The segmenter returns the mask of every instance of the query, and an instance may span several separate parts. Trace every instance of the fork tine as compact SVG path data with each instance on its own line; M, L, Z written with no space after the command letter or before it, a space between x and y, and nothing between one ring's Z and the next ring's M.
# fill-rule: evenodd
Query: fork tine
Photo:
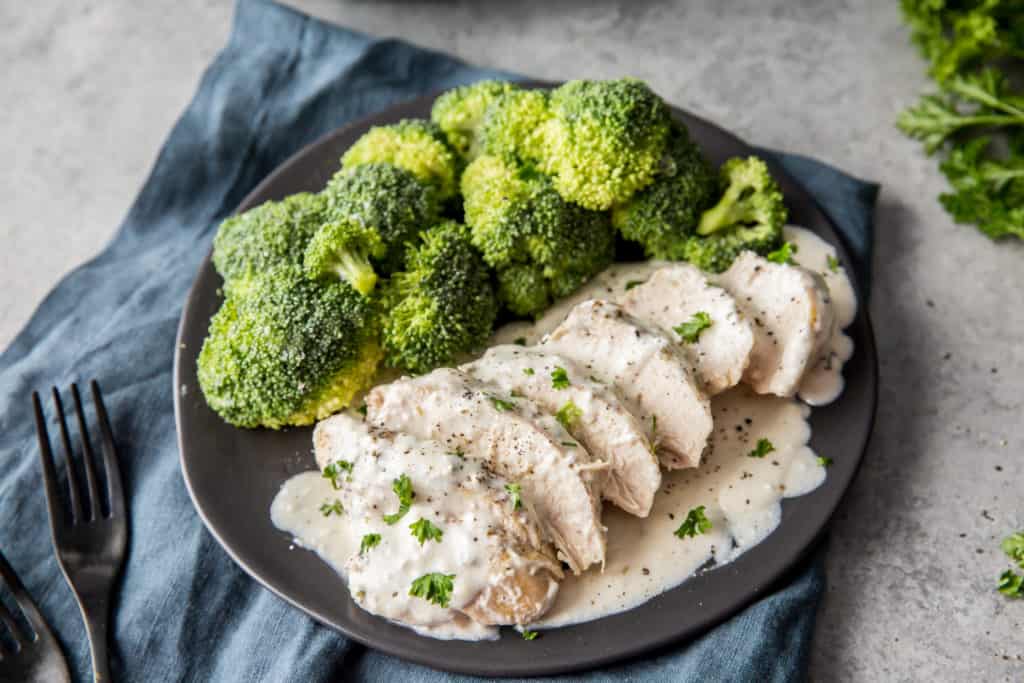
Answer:
M52 528L55 530L65 526L65 515L61 502L53 457L39 395L37 392L33 392L32 397L40 451L40 458L45 490Z
M61 399L57 387L52 387L52 395L57 413L61 439L64 451L72 519L73 523L78 523L84 521L77 473L75 469L72 449L67 429L65 416Z
M6 560L4 556L0 551L0 584L6 584L8 588L21 610L25 618L29 623L37 636L46 625L36 606L29 596L26 589L13 569ZM36 639L30 634L25 634L26 640L30 642ZM5 621L9 629L13 630L11 624ZM4 607L1 603L0 608Z
M106 473L109 503L110 517L116 517L125 515L124 504L124 496L120 471L111 426L98 383L94 379L89 383L101 432L101 447Z
M77 385L72 382L71 390L83 452L83 459L90 502L89 520L99 520L102 516L102 506L100 498L96 472L94 464L95 456L91 446L89 433Z

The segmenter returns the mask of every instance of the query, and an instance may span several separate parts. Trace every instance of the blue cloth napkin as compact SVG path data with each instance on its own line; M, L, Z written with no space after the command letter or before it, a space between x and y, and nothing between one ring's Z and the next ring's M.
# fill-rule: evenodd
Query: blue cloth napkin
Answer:
M264 0L240 1L229 43L208 69L195 96L170 135L144 187L110 245L99 256L71 273L47 298L0 360L0 544L61 638L78 681L90 680L86 637L72 598L52 555L29 401L30 392L94 378L101 380L117 436L130 505L132 543L113 619L113 668L118 681L467 681L370 651L317 624L250 580L214 541L192 509L179 469L172 404L171 368L176 327L185 294L219 222L264 177L291 154L329 130L398 102L435 90L503 74L468 66L450 57L393 40L379 40L320 22ZM564 679L594 681L789 681L803 676L824 575L820 551L776 592L697 640L640 661ZM876 188L805 157L774 156L807 186L836 223L858 259L860 277L867 279Z

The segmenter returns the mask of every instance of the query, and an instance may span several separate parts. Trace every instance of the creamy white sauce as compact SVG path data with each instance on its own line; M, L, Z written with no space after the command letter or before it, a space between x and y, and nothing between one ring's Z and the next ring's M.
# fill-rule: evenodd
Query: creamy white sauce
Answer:
M553 607L532 628L549 628L592 620L633 608L676 586L706 566L726 564L768 536L780 524L782 499L811 492L824 481L826 472L810 448L809 408L795 399L758 395L742 384L711 399L715 426L709 448L699 469L666 472L648 518L634 517L610 505L604 508L602 520L607 529L607 550L604 571L597 567L563 580ZM271 508L272 523L295 538L296 544L316 552L343 576L349 558L358 553L361 527L336 516L323 517L318 506L338 494L317 471L291 477L282 487ZM835 330L824 351L800 382L799 397L809 405L823 405L835 399L843 391L842 366L852 353L852 341L841 331L853 321L857 304L852 285L841 265L834 273L827 258L836 250L811 232L801 228L786 227L786 240L797 244L796 262L822 275L829 288L836 319ZM560 324L573 306L592 297L615 301L623 295L629 282L642 281L665 263L615 264L569 298L554 305L535 323L512 323L495 332L492 343L534 344ZM452 619L416 631L437 638L483 639L496 637L496 629L479 625L461 614ZM702 505L713 527L706 533L684 539L674 535L690 510ZM771 441L775 450L760 459L748 455L761 437Z

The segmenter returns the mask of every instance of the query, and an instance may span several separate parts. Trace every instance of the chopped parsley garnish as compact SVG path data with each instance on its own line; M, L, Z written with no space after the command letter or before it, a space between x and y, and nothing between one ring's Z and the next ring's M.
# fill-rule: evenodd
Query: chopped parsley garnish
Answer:
M819 456L817 460L818 465L822 467L827 467L833 464L833 459L829 457Z
M795 264L792 255L798 252L798 246L789 242L785 242L780 248L767 254L765 258L769 261L780 264Z
M443 608L448 607L456 575L433 572L422 576L413 581L409 592L410 596L419 597Z
M525 337L519 337L514 340L514 344L521 346L526 346L527 341Z
M333 514L340 516L344 513L344 509L340 500L334 499L333 503L326 501L322 503L319 509L323 516L327 517Z
M583 415L583 411L570 399L557 411L556 416L557 421L569 432L573 426L579 419Z
M351 462L340 460L330 464L323 469L322 476L330 481L333 488L338 491L341 487L338 481L344 471L351 474L353 466Z
M692 316L690 320L679 325L673 328L685 343L696 343L704 330L712 326L712 321L708 313L703 311L699 311Z
M1015 598L1024 598L1024 575L1020 575L1011 570L1006 570L999 578L999 582L997 586L997 590L1004 595Z
M765 438L762 438L758 440L754 449L748 453L748 457L761 458L765 457L769 453L774 452L775 448L771 441Z
M507 401L494 396L487 396L497 410L501 412L509 411L515 409L515 403L511 401Z
M564 447L572 448L576 448L578 444L574 442L564 441L560 444Z
M827 265L829 270L834 273L838 273L839 267L839 263L838 259L831 254L827 256Z
M418 540L421 547L427 540L433 540L438 542L442 541L443 531L435 526L429 520L421 518L409 526L413 536Z
M363 403L358 409L358 411L361 415L365 417L367 414L367 404Z
M657 431L657 417L656 415L652 415L652 433L656 433Z
M523 639L528 641L532 641L538 637L538 632L527 629L524 629L521 633Z
M383 520L390 525L397 523L410 509L415 494L412 488L411 480L404 474L393 481L392 489L398 498L399 502L399 508L397 512L383 516Z
M1024 532L1016 532L1003 540L1001 544L1001 548L1010 559L1016 562L1021 569L1024 569Z
M705 506L701 505L689 511L684 521L674 533L678 538L694 537L705 533L712 528L712 523L705 515Z
M528 367L523 369L523 373L528 376L532 376L535 374L535 370L530 367Z
M372 533L362 536L359 554L364 555L369 550L379 545L381 538L380 534Z
M567 389L570 385L569 377L566 370L561 367L557 367L551 373L552 384L553 388L560 390Z
M625 285L625 291L628 291L637 286L643 284L643 281L637 280L629 280Z
M516 483L512 483L510 484L506 484L504 488L510 496L512 508L513 510L517 510L522 507L521 494L521 485Z

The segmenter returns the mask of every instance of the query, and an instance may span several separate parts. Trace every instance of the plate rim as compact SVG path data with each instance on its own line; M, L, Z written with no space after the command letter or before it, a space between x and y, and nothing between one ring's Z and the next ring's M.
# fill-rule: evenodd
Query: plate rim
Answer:
M746 593L744 599L712 616L702 616L690 628L614 652L597 654L575 663L544 663L540 660L512 669L485 669L443 657L411 653L386 641L381 642L336 622L321 609L301 603L265 579L242 558L212 523L196 493L185 454L185 438L182 426L182 360L189 308L198 294L204 270L211 267L212 245L198 267L184 300L176 332L172 375L176 437L179 465L190 500L204 526L235 564L260 585L319 623L369 648L418 664L454 673L500 677L553 675L590 670L614 663L624 663L670 646L691 642L748 608L778 586L821 542L838 508L849 493L871 444L878 411L879 375L877 344L865 294L857 277L851 278L858 302L857 318L862 320L867 345L855 347L854 354L865 354L866 368L872 380L869 394L870 408L865 425L864 440L857 453L857 459L841 492L822 517L812 538L775 572L771 579ZM290 174L314 149L369 125L393 111L410 108L433 101L445 89L438 89L418 97L401 100L324 133L289 156L249 191L231 214L248 209L269 188ZM806 188L772 160L768 160L773 174L800 188L804 196L822 216L839 243L838 247L849 257L850 250L829 214ZM683 114L749 150L756 148L730 131L681 107L668 103L673 112ZM684 589L694 576L680 584L625 612L558 629L565 630L640 610L661 596ZM514 81L525 88L556 88L558 83L535 80ZM485 643L503 643L506 637L504 629L498 641L478 641ZM783 529L781 523L768 538Z

